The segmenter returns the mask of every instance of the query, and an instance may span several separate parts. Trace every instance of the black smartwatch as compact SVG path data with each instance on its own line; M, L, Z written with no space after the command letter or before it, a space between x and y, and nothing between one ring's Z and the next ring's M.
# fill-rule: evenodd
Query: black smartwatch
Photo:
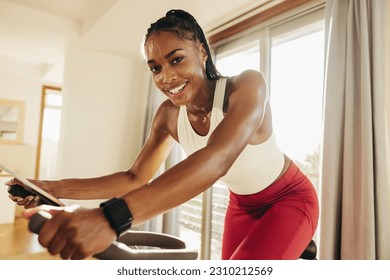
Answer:
M109 200L100 204L100 208L102 208L105 216L109 222L111 226L116 232L118 237L124 232L131 228L133 217L126 203L123 199L119 198L113 198Z

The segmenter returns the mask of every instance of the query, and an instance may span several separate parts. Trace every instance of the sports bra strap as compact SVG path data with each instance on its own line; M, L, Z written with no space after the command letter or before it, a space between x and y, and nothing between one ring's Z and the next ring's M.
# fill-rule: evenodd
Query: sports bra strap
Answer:
M216 84L215 94L214 98L213 107L216 107L222 110L223 112L223 106L225 94L227 79L228 78L220 78L218 82Z

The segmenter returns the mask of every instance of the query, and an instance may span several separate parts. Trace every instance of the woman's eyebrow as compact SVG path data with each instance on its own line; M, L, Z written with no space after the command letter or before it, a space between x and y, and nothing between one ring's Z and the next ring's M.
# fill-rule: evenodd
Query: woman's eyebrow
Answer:
M165 56L166 59L170 57L175 53L178 51L183 50L182 48L177 48L179 49L175 49L171 51L166 55ZM157 62L153 59L147 61L148 65L149 64Z
M165 58L169 58L171 56L176 52L184 49L179 48L177 49L175 49L168 53L165 57Z

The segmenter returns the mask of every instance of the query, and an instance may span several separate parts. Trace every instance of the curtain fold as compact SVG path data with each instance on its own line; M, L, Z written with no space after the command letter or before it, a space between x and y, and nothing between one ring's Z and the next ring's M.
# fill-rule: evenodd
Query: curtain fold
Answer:
M386 132L385 114L384 67L383 59L384 51L384 0L327 0L325 16L326 26L326 54L323 149L322 154L321 201L320 259L390 259L390 196L389 167L386 157L388 136Z

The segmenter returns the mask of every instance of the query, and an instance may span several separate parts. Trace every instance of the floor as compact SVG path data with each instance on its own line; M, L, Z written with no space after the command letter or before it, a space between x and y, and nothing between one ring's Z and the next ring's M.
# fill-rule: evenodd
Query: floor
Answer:
M13 224L0 224L0 260L27 260L31 259L42 260L56 260L61 259L57 256L51 256L39 243L36 235L32 233L28 230L28 221L18 216Z

